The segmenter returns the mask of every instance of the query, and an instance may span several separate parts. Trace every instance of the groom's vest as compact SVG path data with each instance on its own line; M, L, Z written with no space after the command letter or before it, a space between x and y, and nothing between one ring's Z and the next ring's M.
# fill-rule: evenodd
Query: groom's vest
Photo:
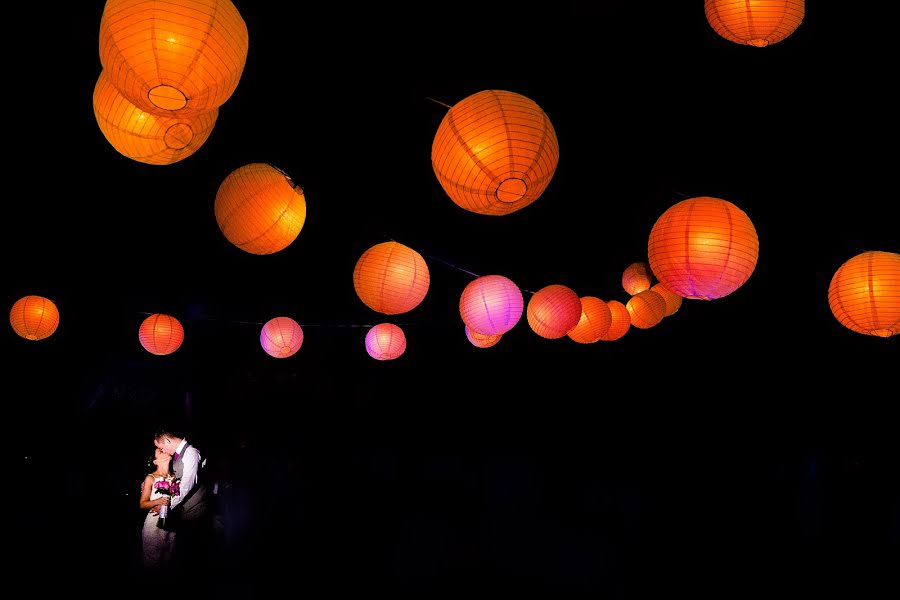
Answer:
M208 511L208 490L204 483L203 460L198 465L197 482L175 509L181 509L181 519L186 520L192 520L201 518L207 515ZM186 444L183 450L174 462L173 467L176 477L182 478L184 473L184 465L182 459L183 454L191 448L190 444Z

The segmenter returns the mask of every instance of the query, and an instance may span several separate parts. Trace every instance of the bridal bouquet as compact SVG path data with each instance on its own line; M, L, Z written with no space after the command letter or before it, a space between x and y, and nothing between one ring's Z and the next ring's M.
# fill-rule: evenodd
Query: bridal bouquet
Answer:
M155 483L154 488L162 494L169 496L170 501L176 496L180 495L180 488L179 484L180 480L176 478L170 479L163 479ZM159 510L157 524L159 528L165 529L169 506L165 505L160 505Z

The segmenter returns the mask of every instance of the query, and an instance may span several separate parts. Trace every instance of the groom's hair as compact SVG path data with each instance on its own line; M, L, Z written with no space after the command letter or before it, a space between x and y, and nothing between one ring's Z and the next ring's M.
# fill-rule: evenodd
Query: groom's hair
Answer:
M173 433L173 429L166 427L161 427L155 430L154 437L154 441L158 441L165 438L183 438L183 436Z

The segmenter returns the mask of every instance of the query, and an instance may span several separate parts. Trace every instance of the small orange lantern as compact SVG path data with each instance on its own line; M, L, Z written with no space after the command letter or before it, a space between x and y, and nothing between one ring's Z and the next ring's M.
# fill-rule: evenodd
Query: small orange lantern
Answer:
M602 341L614 341L619 339L627 333L631 325L631 316L625 305L615 300L607 301L611 314L611 323L609 328L606 333L599 339Z
M830 308L835 317L843 326L857 333L880 337L889 337L900 333L900 254L888 252L870 251L858 255L845 262L834 274L828 289L828 299Z
M781 41L793 33L799 26L804 18L805 8L805 0L705 0L705 12L707 20L717 34L729 41L759 47L765 47Z
M478 277L467 285L461 295L459 308L462 321L473 331L487 335L503 334L512 329L520 319L524 308L524 300L521 292L517 285L509 279L500 275L488 275Z
M184 337L183 327L177 319L169 315L156 313L149 316L143 321L139 329L139 339L142 346L150 353L156 355L167 355L176 351L182 344Z
M594 343L600 340L607 333L612 322L612 314L607 303L595 297L589 296L580 297L582 312L580 319L577 325L567 333L568 337L576 342L584 344Z
M652 275L647 264L642 262L635 262L625 269L622 276L622 285L625 291L632 296L649 289L651 284Z
M502 334L490 335L481 334L473 331L467 326L465 326L465 335L471 344L478 348L488 348L493 346L499 342L502 337Z
M271 254L285 248L294 241L305 223L306 213L306 201L301 187L294 184L286 174L271 165L260 163L252 163L237 169L228 175L218 189L214 209L218 226L227 239L238 248L257 255Z
M709 197L697 197L684 200L667 209L653 226L648 243L649 264L656 278L673 292L685 298L711 300L723 297L733 292L745 283L754 270L758 259L759 245L756 231L748 216L730 201Z
M217 120L218 108L187 118L181 117L159 116L141 110L124 97L111 83L103 70L95 86L93 98L94 113L101 132L116 150L127 157L140 162L156 165L168 165L189 157L199 149L210 135Z
M578 324L582 314L582 308L580 299L575 292L566 286L556 284L545 287L535 292L528 304L526 313L528 322L533 331L543 338L556 339L563 337Z
M665 300L666 306L666 311L665 316L670 316L677 312L681 306L683 301L682 297L676 294L660 283L657 283L650 288L650 290L659 294Z
M371 328L367 333L365 339L365 346L368 354L377 360L390 360L395 359L402 355L406 348L406 340L405 335L401 328L391 323L381 323Z
M430 284L430 274L426 262L420 254L411 248L393 241L374 245L364 252L356 264L353 275L353 282L356 293L366 306L377 312L390 315L408 312L420 304L426 295Z
M510 91L488 90L471 95L450 108L438 128L432 147L432 165L439 182L454 203L469 211L485 215L506 215L531 204L543 193L555 172L559 158L559 149L555 131L548 117L538 105L527 97Z
M12 306L9 317L11 326L18 335L25 339L34 341L44 339L52 335L58 327L60 316L56 305L50 300L44 297L36 295L28 295L17 300Z
M248 49L248 33L246 25L238 10L230 0L107 0L101 18L99 36L99 50L101 63L116 88L139 109L156 114L187 116L199 114L219 107L231 96L238 84L246 61Z
M631 297L626 304L626 308L630 315L631 324L641 329L648 329L660 323L664 317L666 312L666 300L659 294L650 290L646 290Z
M290 317L275 317L264 324L260 336L260 343L265 352L274 358L286 358L294 355L300 348L304 339L304 334L300 325Z

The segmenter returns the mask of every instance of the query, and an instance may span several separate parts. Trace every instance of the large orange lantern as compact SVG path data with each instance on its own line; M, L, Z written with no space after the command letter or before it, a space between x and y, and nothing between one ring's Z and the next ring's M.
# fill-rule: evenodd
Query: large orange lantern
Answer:
M231 96L238 84L246 61L248 49L248 33L246 25L238 10L230 0L107 0L100 22L99 49L101 63L116 88L137 107L146 112L180 117L199 114L219 107Z
M612 322L612 314L607 303L595 297L589 296L580 297L582 312L578 324L567 333L568 337L576 342L584 344L594 343L600 340L607 333Z
M167 355L176 351L181 345L184 339L184 329L177 319L169 315L157 313L149 316L143 321L139 329L139 339L142 346L150 353L156 355Z
M172 164L190 156L200 148L212 132L219 110L215 109L190 117L159 116L141 110L124 97L111 83L105 72L101 71L94 89L93 102L94 113L101 132L116 150L127 157L140 162L156 165Z
M600 341L614 341L619 339L627 333L631 325L631 316L625 304L614 300L607 302L611 315L611 323L606 333L600 337Z
M490 335L482 334L473 331L466 325L464 329L466 337L472 345L478 348L488 348L497 344L502 337L502 334Z
M264 323L260 335L260 343L264 351L271 356L277 358L286 358L294 355L300 348L303 342L304 334L300 325L290 317L276 317Z
M805 8L805 0L705 0L705 11L707 20L717 34L729 41L759 47L765 47L781 41L793 33L799 26L804 18Z
M857 333L880 337L889 337L900 333L900 254L888 252L868 251L849 259L834 274L828 289L828 300L832 313L843 326Z
M60 316L56 305L50 300L44 297L36 295L28 295L17 300L11 308L9 317L11 326L18 335L25 339L34 341L44 339L52 335L56 330L59 324Z
M392 360L397 358L403 354L406 348L406 340L405 335L401 328L391 323L381 323L371 328L367 333L365 339L365 345L367 353L373 358L377 360Z
M548 117L536 103L525 96L510 91L486 90L467 97L449 109L438 128L432 147L432 166L439 182L454 203L469 211L485 215L506 215L531 204L543 193L555 172L559 158L559 149L555 131Z
M261 255L271 254L285 248L295 240L306 220L306 201L301 187L294 184L286 174L271 165L260 163L251 163L237 169L228 175L219 187L215 200L215 215L219 228L228 240L237 247L252 254Z
M646 290L631 297L626 304L626 308L630 315L631 326L632 325L641 329L648 329L660 323L665 316L666 310L666 300L659 294L650 290Z
M478 277L467 285L462 292L459 305L460 314L463 321L472 331L487 335L503 334L512 329L520 319L524 308L524 299L518 286L508 278L500 275L488 275Z
M391 315L408 312L417 306L426 296L430 282L430 275L426 262L420 254L411 248L393 241L374 245L364 252L357 262L353 274L353 282L355 290L362 302L376 312Z
M731 202L713 197L697 197L684 200L671 207L661 215L651 230L648 245L649 264L656 278L673 292L685 298L711 300L721 298L733 292L745 283L755 269L759 251L758 237L752 222L745 213Z
M542 337L550 339L557 339L563 337L578 324L582 314L582 308L579 296L567 286L555 284L544 287L536 292L528 303L526 312L529 325L535 333Z
M622 285L625 291L632 296L649 289L652 281L652 274L647 264L642 262L635 262L625 269L622 276Z

